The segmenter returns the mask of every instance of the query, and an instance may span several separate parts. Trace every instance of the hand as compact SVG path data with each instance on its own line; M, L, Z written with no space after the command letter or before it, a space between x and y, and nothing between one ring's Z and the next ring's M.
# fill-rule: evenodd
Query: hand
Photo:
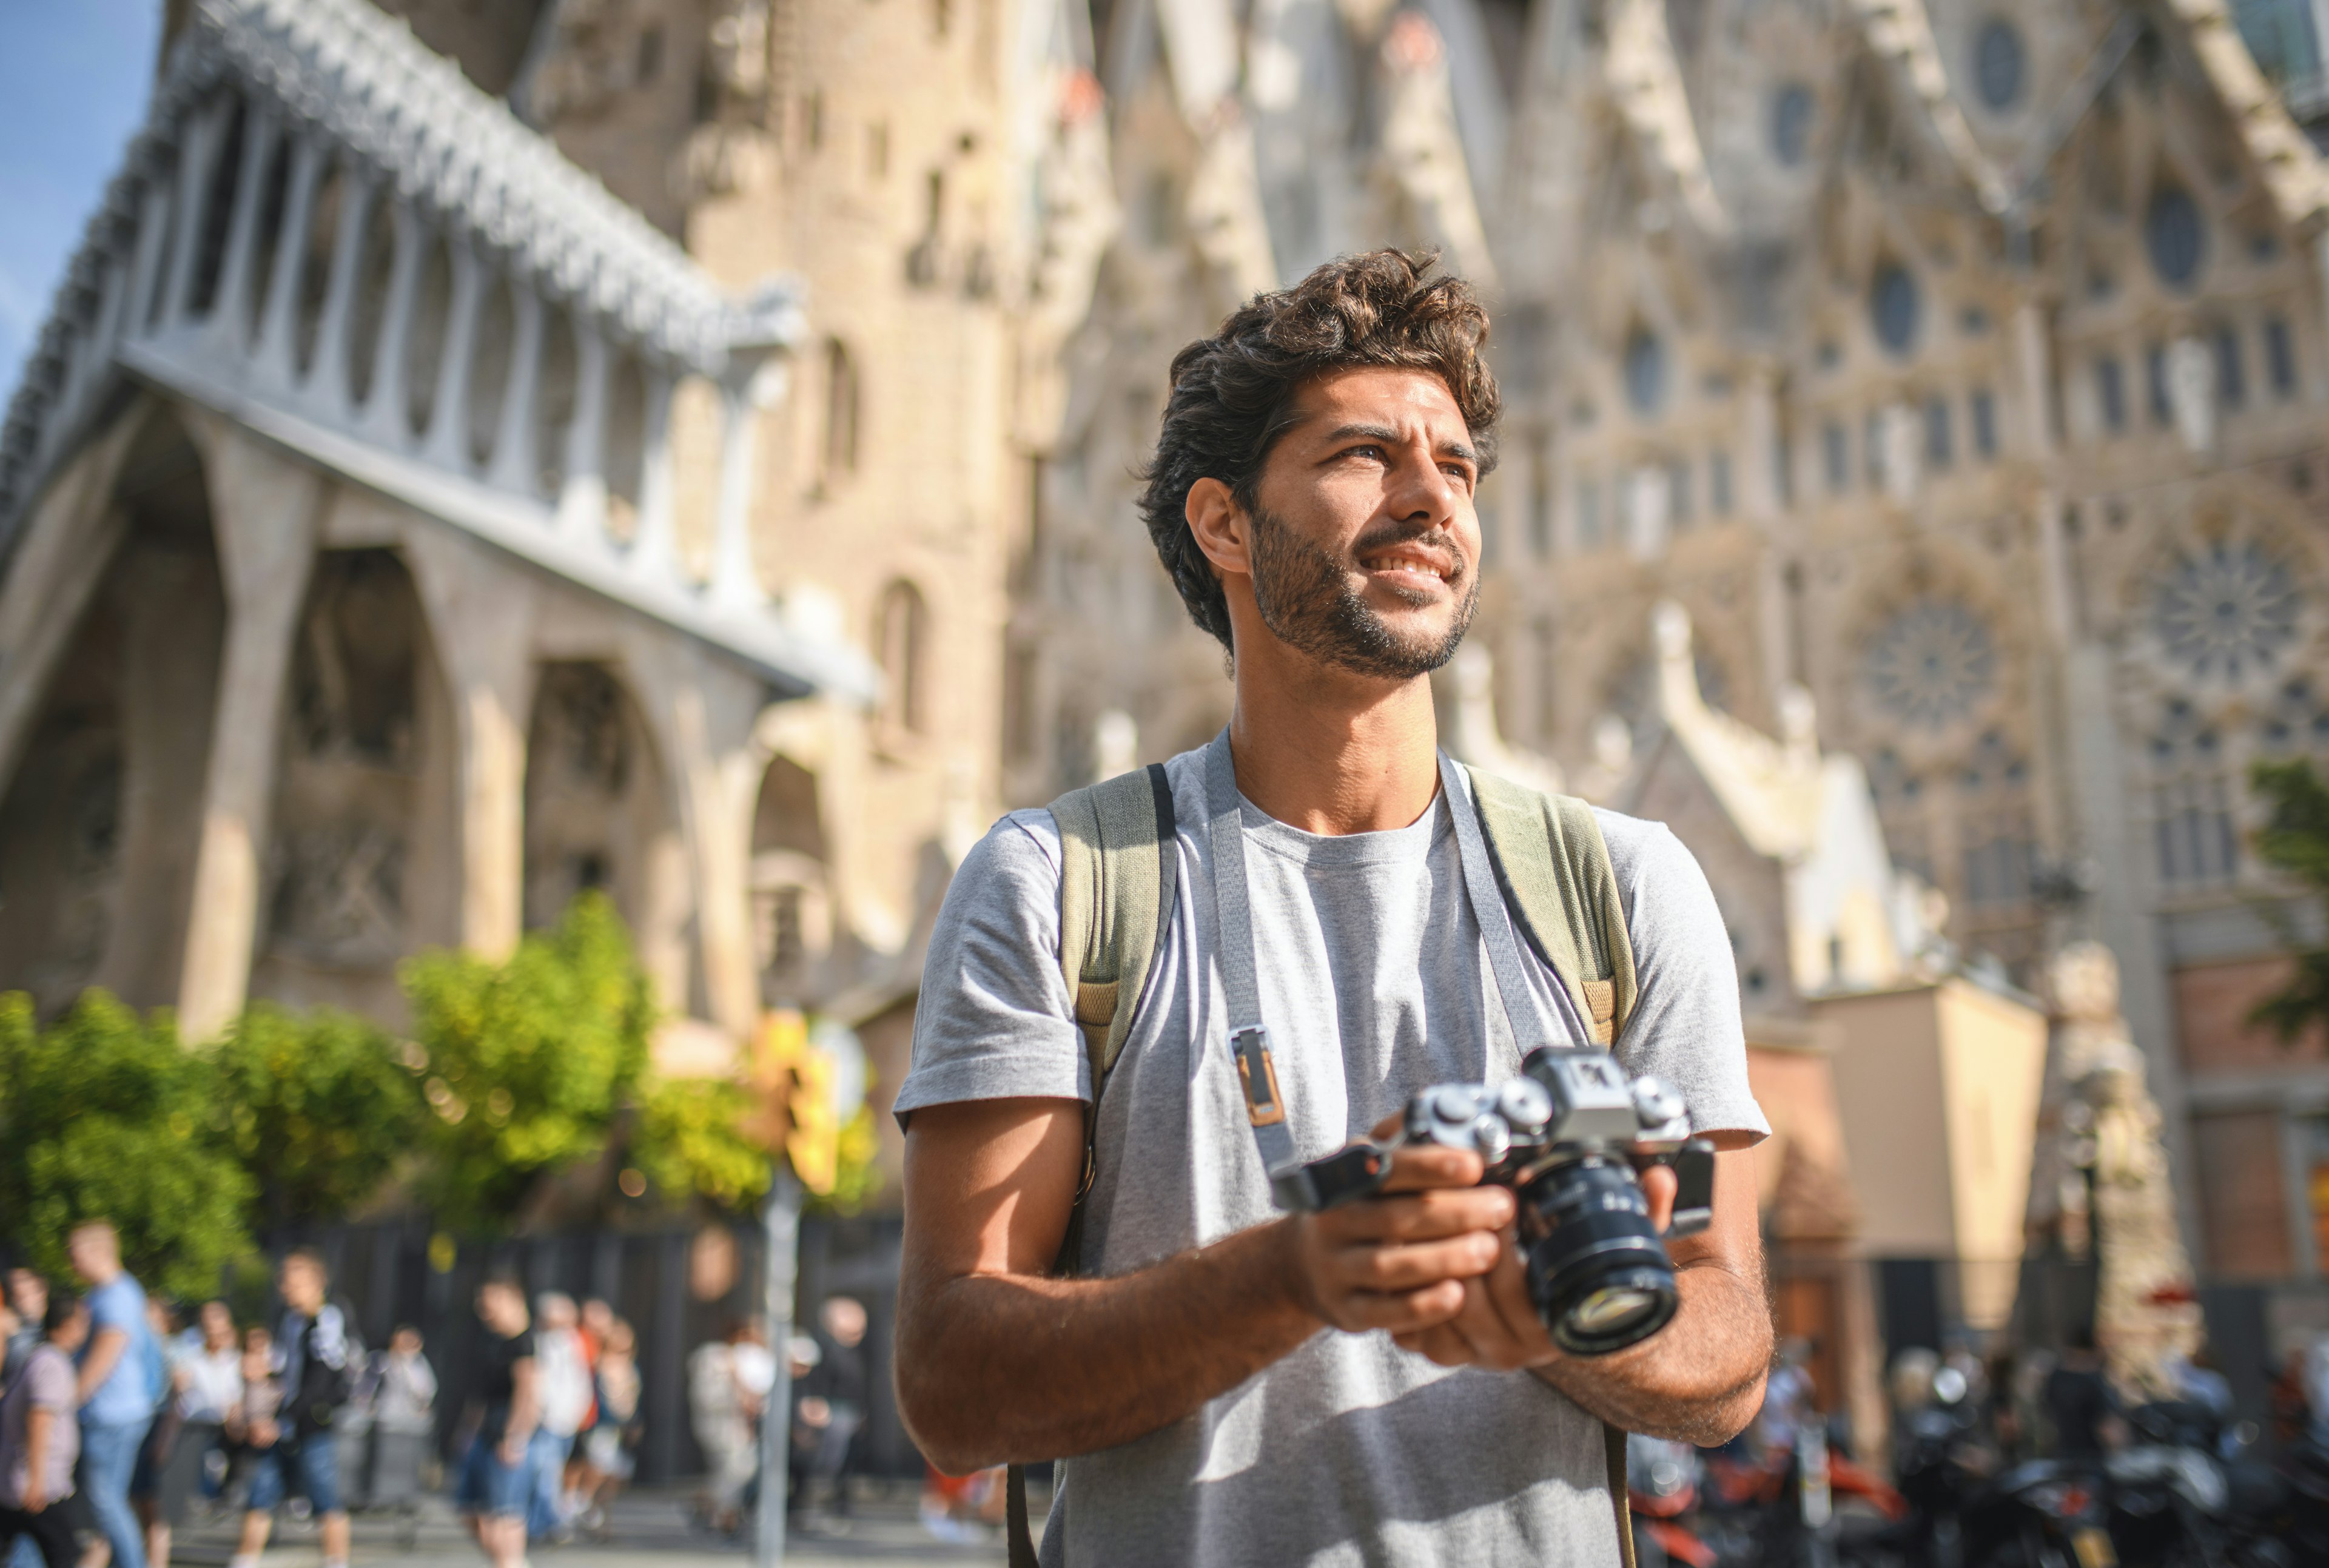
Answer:
M1515 1214L1512 1194L1504 1188L1479 1185L1482 1167L1476 1156L1467 1151L1416 1146L1393 1151L1390 1173L1378 1195L1318 1213L1292 1215L1286 1223L1293 1255L1294 1286L1302 1307L1334 1327L1354 1333L1378 1328L1410 1333L1445 1323L1463 1308L1466 1281L1491 1270L1502 1250L1496 1233L1512 1223Z
M505 1437L496 1450L498 1458L503 1464L513 1467L520 1465L523 1460L527 1447L526 1440L513 1434Z
M21 1492L19 1507L25 1513L37 1515L44 1510L48 1500L43 1484L38 1477L28 1475Z
M1528 1290L1515 1226L1507 1225L1500 1232L1498 1258L1493 1268L1463 1282L1464 1300L1457 1312L1442 1323L1393 1333L1394 1342L1444 1366L1472 1365L1496 1371L1520 1370L1548 1365L1562 1354L1551 1339ZM1672 1168L1655 1166L1642 1176L1653 1226L1662 1233L1671 1221L1678 1184Z
M797 1417L804 1425L820 1429L828 1426L831 1421L831 1410L827 1402L820 1396L803 1396L797 1403Z

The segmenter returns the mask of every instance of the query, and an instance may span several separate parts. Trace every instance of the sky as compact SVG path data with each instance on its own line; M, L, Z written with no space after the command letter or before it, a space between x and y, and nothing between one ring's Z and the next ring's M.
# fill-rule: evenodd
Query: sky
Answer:
M0 0L0 388L12 392L50 306L52 293L143 115L154 71L163 0Z

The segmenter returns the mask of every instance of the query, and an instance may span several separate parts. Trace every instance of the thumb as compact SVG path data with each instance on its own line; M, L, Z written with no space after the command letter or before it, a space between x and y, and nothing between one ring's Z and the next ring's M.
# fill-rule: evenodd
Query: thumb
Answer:
M1678 1192L1678 1176L1671 1166L1652 1166L1640 1178L1649 1209L1649 1217L1654 1230L1662 1234L1671 1223Z

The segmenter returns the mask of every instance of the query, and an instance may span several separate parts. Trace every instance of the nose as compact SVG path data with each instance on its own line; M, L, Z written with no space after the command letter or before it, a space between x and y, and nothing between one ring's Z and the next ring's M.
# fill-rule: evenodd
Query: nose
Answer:
M1388 481L1387 511L1402 521L1431 526L1451 526L1462 503L1458 483L1442 468L1427 438L1419 436L1403 444Z

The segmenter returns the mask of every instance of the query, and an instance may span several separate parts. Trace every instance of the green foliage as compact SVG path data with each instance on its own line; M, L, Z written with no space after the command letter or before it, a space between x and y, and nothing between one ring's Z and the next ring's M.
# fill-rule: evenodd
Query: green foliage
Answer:
M372 1195L417 1138L426 1114L417 1075L401 1061L390 1037L366 1020L326 1008L301 1015L263 1002L244 1012L212 1053L224 1098L229 1144L256 1184L263 1215L273 1223L334 1220Z
M183 1049L166 1013L147 1022L102 991L91 990L56 1025L39 1029L29 996L0 995L0 1228L45 1272L67 1278L64 1241L72 1225L90 1218L109 1218L120 1234L125 1262L149 1288L164 1294L204 1296L215 1289L222 1265L250 1246L243 1222L251 1184L230 1151L221 1121L215 1066L203 1055Z
M2307 886L2329 912L2329 789L2307 760L2279 763L2259 762L2251 772L2252 787L2270 807L2268 822L2256 838L2256 849L2264 862ZM2329 1022L2329 946L2308 946L2284 931L2298 967L2290 985L2256 1006L2249 1021L2271 1027L2284 1043L2293 1042L2309 1027Z
M654 1014L649 987L611 902L594 893L575 900L556 929L529 935L506 964L496 965L466 953L432 952L410 960L401 972L423 1057L427 1168L421 1192L441 1222L452 1229L505 1227L539 1176L600 1152L618 1110L644 1074Z
M809 1210L849 1215L858 1213L882 1188L882 1176L875 1162L878 1150L878 1133L873 1109L870 1102L861 1105L858 1111L839 1129L837 1171L834 1192L807 1204Z
M664 1195L698 1194L722 1210L744 1213L766 1195L772 1171L768 1152L744 1137L738 1129L753 1104L750 1091L724 1080L657 1079L642 1097L630 1149L633 1161Z

